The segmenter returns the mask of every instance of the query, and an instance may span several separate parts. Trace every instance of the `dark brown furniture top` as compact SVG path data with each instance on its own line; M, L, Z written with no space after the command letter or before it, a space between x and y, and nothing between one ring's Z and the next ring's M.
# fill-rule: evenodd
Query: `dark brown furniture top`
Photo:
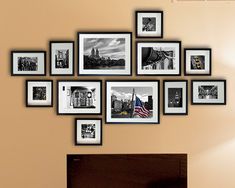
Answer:
M187 154L125 154L127 155L119 154L107 154L103 155L67 155L67 188L187 188Z

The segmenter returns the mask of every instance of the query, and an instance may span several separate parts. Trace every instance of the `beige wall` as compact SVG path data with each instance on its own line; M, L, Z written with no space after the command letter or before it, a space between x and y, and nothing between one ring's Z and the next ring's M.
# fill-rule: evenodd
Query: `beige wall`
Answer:
M234 176L235 172L235 58L235 2L178 2L163 0L66 0L0 0L0 83L1 87L0 106L0 188L66 188L66 163L65 158L67 153L188 153L188 188L235 188ZM164 39L174 39L181 40L183 47L212 47L213 62L212 78L227 78L227 106L195 106L189 105L189 116L163 116L161 111L161 125L104 125L103 147L75 147L73 142L74 116L57 116L55 108L26 108L24 103L25 95L25 89L24 82L27 77L10 77L10 62L9 53L11 49L48 49L48 41L54 39L70 39L75 40L77 31L117 31L121 30L134 31L134 11L138 9L162 9L164 13ZM49 78L55 80L59 78L46 76L32 78ZM154 77L152 79L162 79L167 77ZM108 77L102 77L103 81ZM183 77L187 80L191 77Z

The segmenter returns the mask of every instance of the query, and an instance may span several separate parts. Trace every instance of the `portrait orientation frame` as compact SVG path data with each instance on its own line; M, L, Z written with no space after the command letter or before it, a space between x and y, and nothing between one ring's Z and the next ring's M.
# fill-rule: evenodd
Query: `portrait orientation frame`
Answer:
M77 72L78 76L132 76L132 32L125 31L115 32L108 32L110 31L104 32L88 32L85 31L81 32L77 32L77 36L78 56L77 65L78 63ZM110 38L112 34L116 36L113 38L122 38L119 36L121 36L126 39L127 38L128 39L129 37L129 41L126 41L125 47L125 69L121 70L122 69L109 69L111 70L105 69L87 69L87 71L84 67L84 53L84 45L83 41L84 41L86 35L90 37L86 37L88 38L101 38L102 40L102 35L104 35L103 39L106 38ZM114 75L114 72L118 72L116 73Z
M188 115L188 80L183 80L179 79L181 80L163 80L163 114L166 115ZM181 109L179 108L172 109L170 113L170 111L166 106L166 102L168 105L168 100L170 99L166 97L166 94L169 98L169 93L167 92L166 91L167 88L172 88L170 87L178 88L182 88L182 95L183 93L182 101L182 105ZM167 86L167 83L173 86ZM177 84L178 82L178 86ZM185 85L185 89L184 87ZM168 113L167 110L168 109Z
M226 80L224 79L215 79L209 80L194 79L196 80L191 80L191 104L194 105L226 105L227 96L226 98L227 91L226 90L227 88L226 84ZM200 86L199 83L204 84L205 84L205 87L212 86L213 86L213 83L217 83L217 101L216 103L216 99L206 99L208 100L207 103L205 99L204 101L201 99L195 99L196 93L198 96L198 90L194 88L195 86L195 85L199 87Z
M180 76L181 74L181 41L136 41L136 75L139 76ZM145 58L149 61L150 59L155 58L156 53L154 53L152 48L157 47L161 49L161 46L163 46L167 48L173 47L176 48L176 52L177 51L175 55L175 62L176 68L171 70L159 69L160 70L154 69L149 69L145 70L141 68L143 62L142 61L142 48L150 48L147 53L144 54ZM171 45L173 46L168 46Z
M25 101L26 107L53 107L53 80L26 80L25 83ZM48 85L48 82L50 86L49 91L50 90L49 94L47 90L47 93L46 93L49 98L49 104L46 104L46 101L43 105L43 103L44 102L40 101L35 102L37 104L29 104L34 102L32 101L30 102L29 98L30 96L29 94L31 93L33 96L33 92L30 92L29 87L30 88L34 86L29 86L30 82L35 83L42 83L37 86L41 86L46 87L48 86L49 88L49 86L45 84L47 83Z
M163 38L164 22L163 23L164 17L164 15L163 11L159 10L136 10L135 13L135 34L136 38ZM144 34L140 35L139 29L143 27L139 26L141 21L142 20L138 20L144 17L141 17L141 13L142 15L146 14L149 15L153 17L155 14L156 19L156 23L157 21L157 14L161 15L160 16L160 18L158 18L158 21L160 21L160 34L157 35L155 31L155 36L153 31L152 34L152 35L146 33L144 36ZM156 27L157 29L157 24L157 22L155 28ZM159 24L158 27L159 29Z
M11 76L45 76L46 74L47 69L46 68L46 51L42 50L12 50L11 53ZM37 54L41 62L39 66L40 70L38 70L38 73L33 73L33 71L27 71L27 74L26 71L21 73L19 70L15 70L17 69L15 68L19 66L15 64L19 62L16 62L15 57L16 59L19 55L17 57L17 54L21 54L24 55L28 54L29 56L33 54ZM40 55L42 56L39 56Z
M75 146L102 146L103 142L103 138L102 133L103 135L103 129L102 118L75 118L74 125L74 140ZM87 141L87 144L85 141L83 142L78 143L79 135L77 134L79 129L78 128L78 121L91 122L99 121L99 126L98 128L99 132L98 136L99 138L97 143L93 142L94 143Z
M106 107L105 114L105 123L108 124L160 124L160 81L158 80L106 80L105 83L105 109ZM142 118L130 118L129 122L127 118L122 118L120 119L111 117L112 109L112 101L111 103L107 100L112 100L112 95L110 91L113 83L113 87L131 87L136 88L141 87L141 82L143 85L142 87L152 87L152 101L154 100L156 102L152 102L152 112L153 117L150 118L152 119ZM145 104L140 99L142 105ZM108 109L110 106L110 110ZM134 113L134 109L132 109L133 111Z
M57 115L102 115L102 80L57 80ZM99 107L96 107L94 111L90 110L90 112L84 112L89 110L82 110L82 112L69 112L69 109L68 112L64 112L68 109L62 109L63 111L62 113L60 107L60 100L59 100L61 92L60 89L60 83L64 83L65 84L64 87L68 84L65 83L69 83L73 84L76 83L80 83L82 84L77 86L78 87L85 87L83 83L90 84L93 82L99 85L98 90L98 94L95 95L98 96L98 99L96 99L100 101L96 102L99 104ZM67 96L69 95L66 93L63 94ZM63 102L66 100L62 100ZM76 86L72 86L75 87L76 87ZM67 91L63 91L65 92Z
M212 71L212 49L210 48L184 48L184 75L187 76L210 76ZM198 56L204 56L205 60L204 58L205 63L204 61L205 70L198 69L194 70L190 68L191 66L190 53L191 51L191 55Z
M49 52L50 56L49 54L50 62L50 75L53 76L74 76L75 72L74 61L75 63L75 50L74 41L68 40L52 40L50 41L49 42ZM53 73L53 69L52 64L53 64L52 60L53 60L52 54L53 46L52 46L53 44L62 45L67 45L71 44L72 45L71 48L72 52L70 53L71 58L68 60L72 62L68 64L71 66L71 71L68 73L62 73L62 70L61 73ZM57 69L55 68L54 68L55 70ZM72 56L71 54L72 53Z

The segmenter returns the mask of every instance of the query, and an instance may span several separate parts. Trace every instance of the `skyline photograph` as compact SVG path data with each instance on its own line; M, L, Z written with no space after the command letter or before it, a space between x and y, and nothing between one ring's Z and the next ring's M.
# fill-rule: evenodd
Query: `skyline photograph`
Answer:
M98 50L99 51L99 55L100 57L109 58L114 60L125 59L125 38L85 38L84 41L84 55L90 56L91 54L92 49Z
M135 94L139 97L142 102L144 102L148 101L148 96L152 96L153 95L153 91L152 87L112 87L111 90L112 95L114 95L116 96L118 100L130 100L132 99L133 89L135 90Z

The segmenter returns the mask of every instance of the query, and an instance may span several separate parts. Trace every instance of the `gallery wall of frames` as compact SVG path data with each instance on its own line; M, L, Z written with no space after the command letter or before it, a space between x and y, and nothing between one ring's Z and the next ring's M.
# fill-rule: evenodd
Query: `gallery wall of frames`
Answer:
M50 76L70 76L74 79L65 79L57 80L57 91L53 93L53 81L41 78L33 80L26 79L25 84L25 99L26 107L53 107L53 97L57 97L57 115L96 115L96 118L75 118L74 139L74 145L102 145L102 125L103 120L100 116L105 112L105 124L160 124L160 112L162 108L162 115L188 115L188 93L189 81L186 76L212 76L212 50L209 48L184 48L182 52L182 45L181 41L173 41L163 40L163 32L164 26L163 11L135 11L135 38L143 40L136 40L134 50L132 46L133 39L132 32L77 32L77 41L49 41L49 49L50 63L46 62L47 51L35 51L11 50L11 72L12 76L45 76L48 66L50 69ZM211 79L207 77L204 79L193 79L190 81L191 89L191 105L226 105L226 80L216 79ZM133 80L132 61L132 51L135 52L136 60L135 67L137 79ZM102 81L96 78L102 76L111 77L105 81L105 93L102 93ZM126 76L124 80L113 80L111 76ZM75 72L75 55L77 55L78 62L77 63L78 70ZM163 94L163 105L160 109L160 95ZM157 78L161 76L168 77L161 82ZM183 67L185 79L181 79L182 66ZM82 79L82 76L88 76L92 79L86 80ZM105 101L102 101L102 95L105 95ZM144 77L149 78L150 75L152 79L141 79ZM75 42L77 49L75 52ZM76 72L78 77L74 77ZM180 57L182 53L184 57ZM101 108L105 105L105 109Z

